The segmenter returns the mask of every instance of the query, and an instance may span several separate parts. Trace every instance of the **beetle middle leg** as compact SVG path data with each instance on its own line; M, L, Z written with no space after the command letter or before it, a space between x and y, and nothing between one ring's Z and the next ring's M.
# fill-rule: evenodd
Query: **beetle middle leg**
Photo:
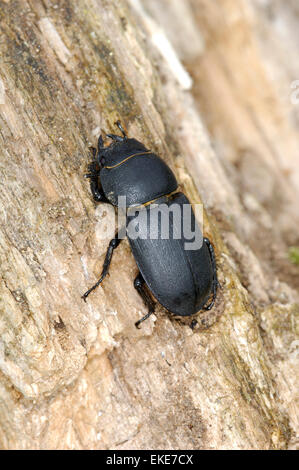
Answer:
M213 296L212 301L203 309L207 310L211 310L214 305L216 298L217 292L217 288L219 284L217 276L217 272L215 254L213 246L208 238L204 238L203 241L206 244L210 254L211 264L212 264L213 276L213 282L212 286Z
M109 201L106 197L103 190L99 185L99 169L98 164L96 160L97 151L94 147L90 147L90 149L93 155L93 160L88 166L89 173L85 174L85 178L89 178L90 180L90 189L93 197L96 202L102 202L109 203Z
M134 286L142 298L145 304L148 308L148 313L143 317L135 323L136 328L139 328L139 325L144 321L151 315L154 313L155 309L155 303L151 298L145 287L145 282L140 272L135 279L134 282Z
M117 233L114 239L111 240L108 247L105 258L101 275L100 279L87 291L82 295L83 300L85 301L89 294L99 286L106 276L108 274L113 252L118 246L120 243L122 239L118 237L118 233Z

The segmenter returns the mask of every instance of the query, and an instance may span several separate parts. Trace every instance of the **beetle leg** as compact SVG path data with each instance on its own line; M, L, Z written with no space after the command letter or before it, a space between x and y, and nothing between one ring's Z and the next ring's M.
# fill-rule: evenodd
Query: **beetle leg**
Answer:
M143 317L135 323L136 328L141 328L138 326L152 314L154 313L155 309L155 304L151 298L145 287L145 282L140 272L135 279L134 282L134 286L137 291L142 298L145 304L148 308L148 313Z
M100 188L98 184L98 180L92 177L90 183L90 187L92 194L93 197L96 202L99 202L110 203L110 202L106 197L102 188Z
M108 273L114 249L116 249L120 243L122 239L123 238L118 238L118 233L117 233L114 239L111 240L108 247L105 258L101 275L100 279L96 282L96 284L92 286L89 290L84 293L82 297L85 302L87 300L86 299L91 292L99 286Z
M97 149L94 147L89 147L90 152L92 153L93 159L95 159L97 153Z
M212 284L213 296L212 301L205 308L205 310L211 310L214 305L216 298L217 292L217 288L219 284L217 276L216 262L214 249L213 246L208 238L204 238L203 240L204 242L207 246L209 250L212 267L213 273L213 286Z
M90 169L90 173L84 175L85 177L90 179L90 189L93 197L96 202L101 202L110 203L110 202L106 197L103 190L99 185L98 180L98 173L93 171L94 170Z
M96 161L92 161L88 166L89 173L85 174L85 178L89 178L90 180L90 189L93 197L95 201L99 202L103 202L110 203L108 199L106 197L103 190L99 185L99 180L98 178L99 174L98 165Z
M83 176L87 177L85 178L90 178L93 176L97 176L99 172L99 168L98 164L95 159L97 152L96 148L92 147L89 147L89 149L93 156L93 160L88 164L88 171L91 172Z

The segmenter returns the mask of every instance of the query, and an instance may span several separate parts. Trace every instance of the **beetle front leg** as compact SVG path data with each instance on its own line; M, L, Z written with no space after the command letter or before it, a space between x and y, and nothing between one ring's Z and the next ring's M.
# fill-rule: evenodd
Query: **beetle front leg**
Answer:
M113 252L118 246L120 243L122 239L118 237L118 233L117 233L114 239L111 240L108 247L105 258L101 275L100 279L87 291L82 295L83 300L85 301L89 294L99 286L106 276L108 274Z
M90 189L93 197L96 202L110 203L110 202L106 197L102 188L99 186L98 181L98 177L94 178L91 178L90 185Z
M210 254L211 264L212 264L213 276L213 286L212 284L213 296L212 301L203 309L207 310L211 310L214 305L216 299L217 293L217 288L219 284L217 276L217 272L215 254L213 246L208 238L204 238L203 241L207 246Z
M108 199L106 197L102 188L99 184L99 171L97 168L97 163L94 161L88 165L89 173L85 174L85 178L89 178L90 180L90 189L93 197L96 202L101 202L110 203Z
M88 169L89 173L85 174L84 177L90 179L90 188L93 198L96 202L100 202L111 203L106 197L102 188L99 184L99 177L100 169L97 160L96 161L97 154L102 148L103 140L101 135L98 141L98 150L94 147L90 147L89 149L91 152L93 157L93 161L88 164Z
M144 302L144 303L148 308L148 313L134 324L139 330L139 325L144 321L151 315L154 313L155 309L155 304L154 302L147 291L145 286L145 282L140 272L135 279L134 282L134 286L142 298Z

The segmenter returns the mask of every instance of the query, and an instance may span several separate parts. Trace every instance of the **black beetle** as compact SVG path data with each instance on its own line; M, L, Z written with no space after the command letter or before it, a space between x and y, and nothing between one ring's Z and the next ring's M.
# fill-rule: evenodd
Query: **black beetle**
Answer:
M150 237L149 216L142 225L138 220L137 227L141 235L136 238L127 234L140 273L135 277L134 285L148 308L148 314L135 323L137 327L154 312L155 304L147 289L148 288L156 299L170 312L179 316L190 316L202 309L210 310L214 305L218 284L214 251L213 246L207 238L203 238L188 199L183 193L177 191L178 184L173 173L166 163L136 139L128 138L120 122L116 121L122 135L106 134L113 142L105 148L102 136L98 138L98 149L92 147L93 161L88 165L89 173L84 176L89 178L92 195L95 201L109 203L117 207L119 196L125 196L127 209L126 224L135 223L142 210L144 215L148 215L149 211L159 211L162 206L169 209L169 227L172 231L172 236L163 239L160 225L158 225L158 237ZM170 210L175 206L181 208L186 204L190 210L192 227L201 237L200 248L186 250L186 239L181 230L179 238L173 234L181 228L183 217L178 221ZM108 273L113 252L121 240L118 232L109 244L100 279L81 297L85 299L103 280ZM213 297L210 303L205 307L212 292ZM138 209L132 213L132 208Z

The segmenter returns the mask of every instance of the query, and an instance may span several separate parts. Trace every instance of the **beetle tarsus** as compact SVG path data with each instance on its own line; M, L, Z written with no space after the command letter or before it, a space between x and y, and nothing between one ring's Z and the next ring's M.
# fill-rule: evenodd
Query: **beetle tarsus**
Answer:
M140 329L140 324L148 318L149 318L149 316L153 314L155 310L155 304L148 293L145 287L145 282L140 272L135 279L134 282L134 286L143 300L145 305L148 307L148 313L143 317L135 323L136 328Z
M153 310L148 312L145 316L140 319L139 321L135 322L135 325L137 329L140 329L140 324L147 319L154 313L154 308Z
M99 286L106 276L108 274L111 261L114 249L116 249L120 243L122 239L118 237L118 233L117 233L114 239L111 240L108 247L105 258L101 275L100 279L87 291L82 295L82 299L85 301L89 294Z
M216 294L213 289L213 296L212 301L208 305L204 307L204 310L208 310L207 311L211 310L215 303L216 295Z

